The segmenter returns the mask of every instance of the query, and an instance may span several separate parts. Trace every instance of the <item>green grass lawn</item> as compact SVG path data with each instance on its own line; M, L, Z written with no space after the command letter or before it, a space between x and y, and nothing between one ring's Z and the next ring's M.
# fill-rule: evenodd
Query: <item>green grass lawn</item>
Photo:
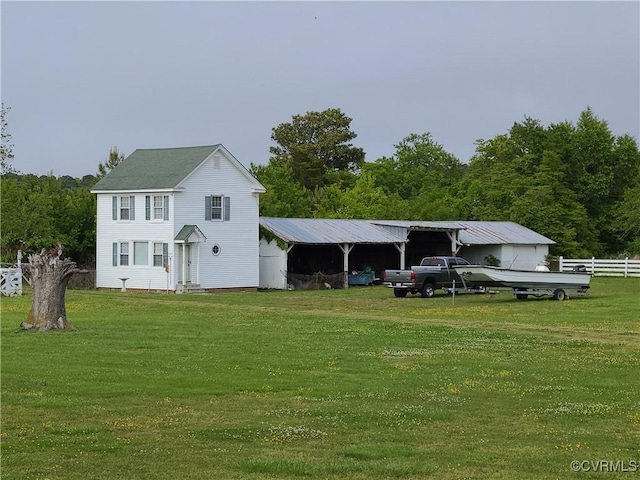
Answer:
M630 478L631 472L572 472L571 462L615 462L618 469L640 468L640 279L593 278L591 296L559 302L546 298L517 301L511 294L469 295L450 296L394 298L390 288L363 287L332 291L232 293L187 296L139 293L67 291L67 312L75 331L41 333L18 330L29 309L31 296L1 299L2 479L228 479L251 478L383 479L390 478L485 479L594 478Z

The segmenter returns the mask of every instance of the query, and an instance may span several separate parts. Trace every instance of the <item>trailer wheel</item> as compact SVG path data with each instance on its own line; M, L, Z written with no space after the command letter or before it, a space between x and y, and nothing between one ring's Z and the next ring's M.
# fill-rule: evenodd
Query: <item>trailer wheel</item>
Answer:
M428 281L423 284L421 291L421 296L424 298L432 298L435 294L435 288L434 284Z
M559 288L554 291L553 296L554 300L563 301L566 299L566 294L564 290Z
M406 297L407 295L407 290L405 289L394 289L394 296L399 298Z

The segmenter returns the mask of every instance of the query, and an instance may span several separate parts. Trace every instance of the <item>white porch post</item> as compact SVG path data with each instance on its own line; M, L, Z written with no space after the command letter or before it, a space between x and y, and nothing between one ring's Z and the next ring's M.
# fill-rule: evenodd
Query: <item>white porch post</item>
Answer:
M198 242L196 251L197 255L196 275L196 284L200 285L200 253L201 251L200 246L201 246L200 242Z
M181 266L182 270L182 285L185 286L186 284L186 242L182 242L182 264Z

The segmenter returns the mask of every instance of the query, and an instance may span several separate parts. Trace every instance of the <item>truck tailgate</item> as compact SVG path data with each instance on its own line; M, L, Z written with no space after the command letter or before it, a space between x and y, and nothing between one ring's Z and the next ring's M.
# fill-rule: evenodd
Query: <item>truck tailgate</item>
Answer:
M409 283L413 282L412 274L412 270L385 270L384 279L385 282L393 284L400 283Z

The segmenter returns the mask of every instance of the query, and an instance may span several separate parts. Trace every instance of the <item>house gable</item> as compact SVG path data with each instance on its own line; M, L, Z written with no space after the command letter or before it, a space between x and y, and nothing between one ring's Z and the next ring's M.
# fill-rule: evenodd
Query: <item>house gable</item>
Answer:
M189 180L192 176L197 175L200 168L205 168L206 165L211 164L215 170L221 169L221 162L226 161L230 163L246 180L250 187L253 193L264 193L266 189L224 146L220 145L216 145L214 149L176 185L176 189L184 189Z

